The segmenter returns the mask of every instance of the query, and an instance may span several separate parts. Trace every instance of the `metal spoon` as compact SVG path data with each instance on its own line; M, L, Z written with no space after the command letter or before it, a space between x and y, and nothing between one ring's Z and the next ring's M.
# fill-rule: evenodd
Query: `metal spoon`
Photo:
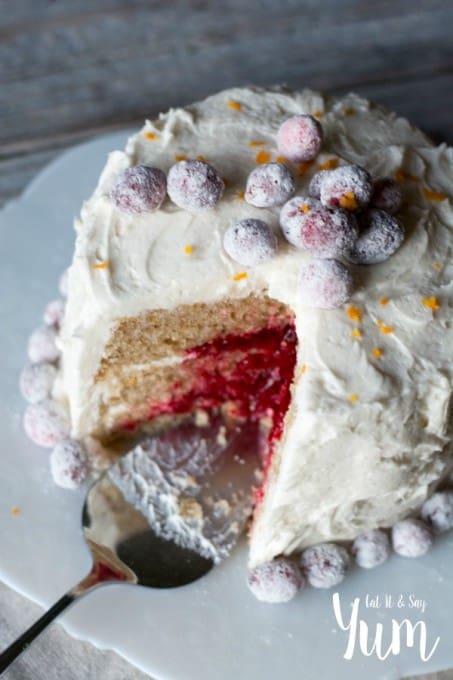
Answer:
M103 474L89 489L83 509L82 522L84 535L93 557L93 565L88 575L64 595L34 624L0 655L0 675L57 616L80 597L100 585L121 582L156 588L172 588L187 585L201 578L221 559L228 555L245 527L251 512L252 487L257 483L256 472L259 466L258 451L258 430L252 425L227 429L218 418L208 427L200 429L192 421L145 440Z

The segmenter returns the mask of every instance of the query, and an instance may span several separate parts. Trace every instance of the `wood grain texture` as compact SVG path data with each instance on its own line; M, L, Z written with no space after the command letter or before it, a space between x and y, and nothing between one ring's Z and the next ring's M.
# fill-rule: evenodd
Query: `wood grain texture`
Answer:
M453 0L255 0L23 0L0 0L0 203L19 193L32 177L62 149L101 132L134 125L168 107L187 103L232 85L286 83L294 88L309 87L339 94L354 90L409 118L435 140L453 143ZM428 677L439 680L453 680L452 671Z

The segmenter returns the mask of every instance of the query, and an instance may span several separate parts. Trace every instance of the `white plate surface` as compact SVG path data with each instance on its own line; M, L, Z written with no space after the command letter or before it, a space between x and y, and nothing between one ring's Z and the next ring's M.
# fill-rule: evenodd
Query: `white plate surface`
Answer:
M69 632L100 647L112 648L159 680L275 680L361 679L394 678L453 666L453 589L452 584L453 534L440 539L428 557L412 561L394 557L386 565L374 571L355 570L338 589L345 617L351 610L350 603L357 597L361 598L361 616L374 636L377 622L383 624L384 640L389 643L393 618L425 621L429 643L440 637L436 651L428 663L421 662L417 645L383 662L356 650L351 660L343 660L348 635L339 629L333 613L331 592L308 590L289 605L261 605L251 597L245 584L246 548L242 545L228 561L195 584L177 590L155 591L139 587L114 585L100 588L79 602L61 620ZM0 549L0 579L40 604L49 605L86 573L91 562L80 531L80 511L84 495L55 488L48 472L48 452L32 445L21 431L21 417L24 405L17 387L18 375L24 363L27 335L39 324L44 303L57 296L57 279L70 260L73 246L72 220L78 213L82 200L90 195L109 149L123 148L127 134L121 133L100 138L66 152L38 175L21 198L7 206L0 215ZM427 601L425 613L409 608L365 608L365 594L383 596L388 593ZM12 506L20 506L20 516L11 515Z

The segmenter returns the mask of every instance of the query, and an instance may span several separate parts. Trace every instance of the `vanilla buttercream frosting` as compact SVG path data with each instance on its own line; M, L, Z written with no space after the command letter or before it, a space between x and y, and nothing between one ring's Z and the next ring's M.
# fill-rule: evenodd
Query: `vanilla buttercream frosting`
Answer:
M294 311L298 343L296 375L284 434L274 458L263 503L256 516L251 539L250 561L253 565L319 541L351 539L365 529L389 525L418 508L451 466L448 425L451 388L451 304L452 296L451 255L453 217L453 150L443 145L436 147L409 123L353 94L337 100L311 91L291 92L281 89L236 88L222 92L199 103L159 115L129 140L125 150L111 152L92 197L86 202L76 223L77 239L69 280L69 297L61 336L62 366L56 394L68 404L74 437L85 437L94 430L105 387L93 381L116 320L154 309L176 309L180 304L213 303L225 299L265 294L286 304ZM277 160L276 134L282 122L293 114L315 114L323 126L325 140L320 154L312 165L293 166L297 195L307 194L311 177L330 159L363 165L375 178L396 175L402 184L404 203L399 216L406 230L406 238L398 252L382 264L352 267L355 285L350 305L334 311L305 307L298 293L298 271L311 256L285 242L278 225L279 208L255 208L242 199L247 177L258 160ZM111 204L110 190L121 171L135 164L150 165L167 172L176 159L202 156L227 180L225 194L215 208L197 212L178 208L168 200L155 212L127 216ZM224 231L235 221L247 218L264 219L279 237L278 254L268 262L246 269L229 258L222 246Z

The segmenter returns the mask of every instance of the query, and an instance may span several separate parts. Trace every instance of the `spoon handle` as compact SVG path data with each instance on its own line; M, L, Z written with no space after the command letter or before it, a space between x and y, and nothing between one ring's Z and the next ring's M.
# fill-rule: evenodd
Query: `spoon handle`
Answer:
M32 642L56 617L82 595L99 585L111 582L122 581L136 581L136 579L130 571L122 565L124 572L119 568L117 564L115 569L105 560L95 557L91 570L87 576L64 595L26 631L2 653L0 655L0 676L9 666Z
M9 646L4 652L0 654L0 674L2 674L10 665L31 643L58 615L70 605L73 603L77 596L70 591L64 595L26 631Z

